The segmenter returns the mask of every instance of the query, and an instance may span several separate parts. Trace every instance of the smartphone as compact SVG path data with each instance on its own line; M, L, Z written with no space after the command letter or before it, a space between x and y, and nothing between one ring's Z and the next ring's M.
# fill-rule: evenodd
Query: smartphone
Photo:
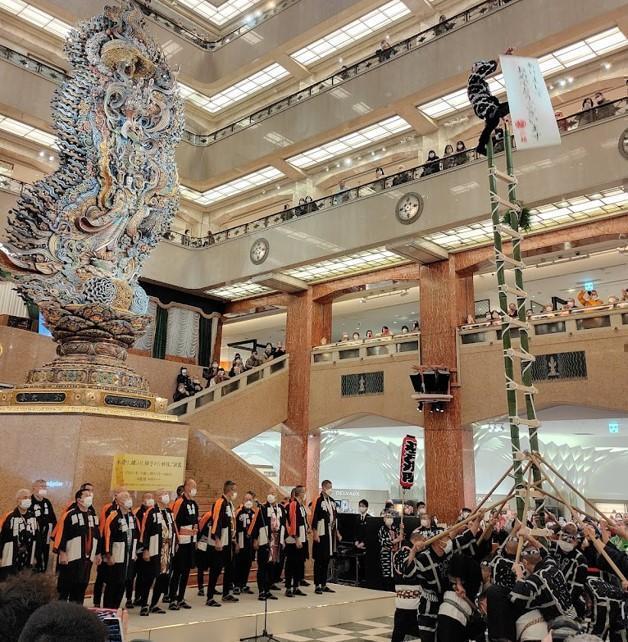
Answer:
M91 609L106 626L108 633L107 642L125 642L122 623L118 616L118 612L114 609L92 608Z

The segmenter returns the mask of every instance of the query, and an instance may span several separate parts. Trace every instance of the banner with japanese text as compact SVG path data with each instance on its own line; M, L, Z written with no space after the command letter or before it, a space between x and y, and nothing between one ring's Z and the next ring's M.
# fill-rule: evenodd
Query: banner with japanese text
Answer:
M500 62L507 92L512 128L515 138L515 144L518 149L525 149L561 145L561 139L553 107L539 63L538 59L509 55L501 55Z
M114 456L112 469L111 488L123 487L130 491L152 491L160 489L173 490L184 482L185 466L185 457L135 454L119 454Z

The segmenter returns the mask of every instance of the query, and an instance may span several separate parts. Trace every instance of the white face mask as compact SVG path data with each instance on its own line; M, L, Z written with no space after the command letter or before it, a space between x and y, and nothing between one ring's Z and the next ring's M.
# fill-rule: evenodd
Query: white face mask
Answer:
M244 503L244 507L248 509L251 509L253 505L253 502L249 500Z
M47 488L42 488L38 490L36 494L40 496L40 497L44 497L47 496Z
M561 540L558 540L557 543L559 547L562 551L567 553L573 551L575 547L575 544Z
M267 495L267 500L269 504L274 504L276 500L276 496L271 494Z
M161 496L161 501L163 504L167 504L170 502L170 498L169 494L165 494Z
M384 519L384 523L387 527L391 527L393 524L394 520L391 518L386 518Z
M81 501L82 502L84 506L88 508L92 506L93 502L93 496L89 495L83 497Z
M233 501L235 501L237 498L238 494L235 490L232 494L231 499Z
M132 499L128 498L130 499L125 500L124 505L124 506L126 509L130 509L132 507L133 503Z
M145 505L150 508L151 506L152 508L155 504L155 500L152 498L146 500Z
M191 497L195 497L197 494L197 490L196 488L192 488L189 493Z
M26 499L24 499L20 500L19 504L20 508L24 510L28 510L31 506L32 503L30 498Z
M360 514L365 514L367 511L368 510L366 506L359 506L359 510Z

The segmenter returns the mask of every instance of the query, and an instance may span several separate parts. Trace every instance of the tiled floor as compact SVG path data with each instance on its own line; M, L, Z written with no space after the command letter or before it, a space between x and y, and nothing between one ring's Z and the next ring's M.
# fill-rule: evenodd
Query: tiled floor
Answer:
M383 617L332 626L323 627L316 629L309 629L292 633L284 633L276 636L280 642L310 642L314 640L318 642L360 642L364 641L377 642L390 642L393 623L392 617Z

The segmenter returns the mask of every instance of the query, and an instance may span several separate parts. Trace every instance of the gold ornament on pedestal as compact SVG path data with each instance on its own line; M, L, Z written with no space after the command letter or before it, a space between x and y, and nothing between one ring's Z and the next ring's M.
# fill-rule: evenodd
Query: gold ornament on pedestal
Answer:
M144 32L142 15L126 0L119 6L107 6L102 14L80 24L68 37L64 50L73 68L69 78L56 90L52 105L59 155L59 169L26 189L9 215L5 239L0 246L3 275L15 282L17 291L26 301L37 303L57 345L57 359L29 373L25 386L0 393L0 409L15 411L17 406L33 411L58 408L98 407L109 413L165 413L166 401L151 395L148 382L126 365L127 351L148 327L148 297L137 281L143 262L168 229L178 207L179 186L174 151L183 131L183 110L175 76L158 45Z

